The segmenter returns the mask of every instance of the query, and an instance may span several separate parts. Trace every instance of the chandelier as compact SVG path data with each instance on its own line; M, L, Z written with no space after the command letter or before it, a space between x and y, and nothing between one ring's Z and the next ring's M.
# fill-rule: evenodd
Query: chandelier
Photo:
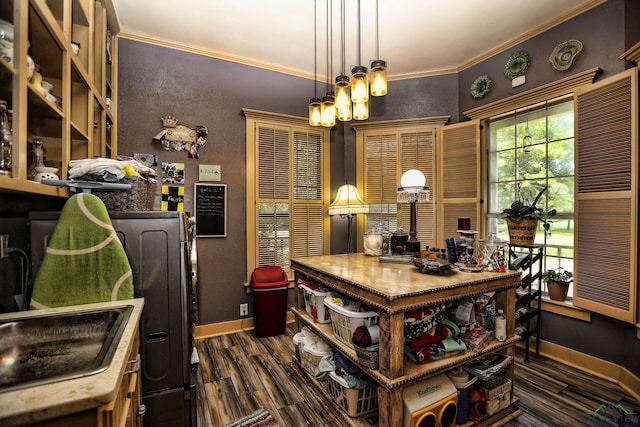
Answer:
M309 125L316 126L334 127L336 117L339 121L366 120L369 116L369 95L374 97L387 95L387 72L386 61L378 59L370 60L370 75L368 68L361 64L361 11L360 0L357 3L357 65L351 66L351 78L345 74L346 57L345 52L345 0L341 0L341 72L335 79L334 91L328 91L326 96L321 99L317 97L317 81L316 38L317 38L315 4L314 5L314 84L316 84L316 93L309 103ZM379 58L379 34L378 11L378 0L376 0L375 13L375 55ZM329 11L329 3L333 0L327 0L327 7ZM328 11L327 22L331 15Z

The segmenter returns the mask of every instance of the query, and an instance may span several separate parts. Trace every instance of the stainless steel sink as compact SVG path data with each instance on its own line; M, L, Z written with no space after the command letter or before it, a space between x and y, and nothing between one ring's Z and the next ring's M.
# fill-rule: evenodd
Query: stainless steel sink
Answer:
M76 311L69 313L39 315L35 310L33 316L0 321L0 391L4 391L95 374L106 369L109 365L134 307L130 304L119 307Z

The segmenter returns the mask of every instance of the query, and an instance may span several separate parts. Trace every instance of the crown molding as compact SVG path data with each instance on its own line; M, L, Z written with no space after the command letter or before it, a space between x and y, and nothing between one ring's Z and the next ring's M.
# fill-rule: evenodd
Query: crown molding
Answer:
M382 121L372 122L352 123L351 127L358 132L365 132L368 130L373 129L377 130L384 129L386 130L391 129L400 128L404 130L409 130L413 127L418 127L422 128L427 127L437 127L445 125L450 118L448 114L447 116L440 116L405 119L401 119Z
M583 85L592 83L601 70L599 66L568 77L521 93L516 95L463 112L463 114L473 120L478 119L485 119L510 111L512 111L572 93L578 87Z

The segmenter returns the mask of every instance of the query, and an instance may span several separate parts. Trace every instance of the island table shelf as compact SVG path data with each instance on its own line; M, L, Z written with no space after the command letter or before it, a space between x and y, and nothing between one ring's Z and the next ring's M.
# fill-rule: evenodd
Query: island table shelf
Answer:
M517 271L472 273L455 270L442 274L424 274L411 264L380 263L376 257L369 257L362 254L343 254L294 258L290 261L297 278L313 279L325 287L349 296L369 306L379 314L379 369L372 370L360 365L354 351L334 337L330 324L317 324L305 311L303 290L298 288L297 305L292 311L299 325L308 326L330 344L356 363L378 383L379 415L379 427L402 425L403 409L402 388L406 385L453 368L488 353L501 352L513 356L515 343L520 339L514 333L515 288L519 287L521 274ZM503 307L507 320L507 340L503 342L492 342L479 352L468 351L441 360L419 365L414 364L404 354L404 313L440 303L453 301L488 293L495 294L496 307ZM508 414L517 411L517 399L514 398ZM509 378L513 378L513 362L509 368Z

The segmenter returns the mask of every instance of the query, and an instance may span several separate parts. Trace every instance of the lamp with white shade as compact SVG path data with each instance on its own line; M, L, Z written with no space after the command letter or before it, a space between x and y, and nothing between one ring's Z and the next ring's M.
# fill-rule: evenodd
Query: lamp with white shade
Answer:
M350 184L345 184L339 187L336 197L333 203L329 206L328 211L329 215L340 215L341 218L346 218L348 221L348 252L353 253L353 248L352 225L355 215L369 212L369 206L361 197L356 187Z
M420 243L417 239L416 212L416 203L427 203L431 201L430 196L430 192L426 184L426 179L423 173L416 169L410 169L403 174L401 178L401 186L397 192L397 203L410 203L410 228L409 239L406 244L405 254L420 255Z

